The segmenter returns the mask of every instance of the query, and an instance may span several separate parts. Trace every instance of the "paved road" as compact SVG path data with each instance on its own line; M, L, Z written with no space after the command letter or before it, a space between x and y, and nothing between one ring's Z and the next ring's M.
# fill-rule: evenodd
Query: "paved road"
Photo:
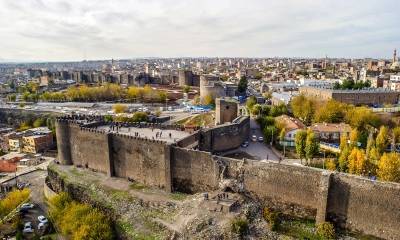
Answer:
M19 176L27 174L38 169L46 170L49 163L53 161L55 159L51 157L42 157L45 159L44 162L40 163L39 165L27 167L23 169L22 169L16 173L10 173L6 176L0 179L0 184L3 183L11 181L11 180L17 176Z
M255 120L254 119L250 119L250 124L251 130L249 136L249 146L245 148L241 147L237 149L222 153L224 154L222 155L231 155L238 152L245 152L253 157L253 159L258 160L270 160L277 161L279 160L279 156L272 151L271 147L267 144L263 142L256 141L256 142L251 141L252 134L257 136L257 138L263 136L263 134L259 126Z
M260 160L274 160L278 161L279 160L279 156L278 156L271 150L270 146L263 142L252 142L251 140L251 136L256 134L257 138L263 136L263 134L260 128L260 127L255 120L251 118L250 121L250 125L251 129L249 139L250 139L248 148L241 148L241 150L251 155Z
M30 201L28 201L36 206L34 208L28 211L28 213L24 214L22 219L23 223L30 222L32 223L32 227L34 228L36 233L41 234L37 229L39 223L38 216L42 215L47 217L48 206L46 204L44 198L43 188L46 176L47 176L47 171L43 170L38 170L31 172L13 179L8 182L10 184L15 185L15 182L18 181L18 183L30 183L29 188L31 191ZM24 239L29 239L33 237L33 234L24 234Z

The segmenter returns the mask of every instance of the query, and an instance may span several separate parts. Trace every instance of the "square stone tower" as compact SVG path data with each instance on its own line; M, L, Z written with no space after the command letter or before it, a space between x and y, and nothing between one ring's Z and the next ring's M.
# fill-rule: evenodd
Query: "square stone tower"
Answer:
M236 118L238 117L238 102L231 98L216 98L215 102L216 104L216 108L215 112L216 112L215 124L218 125L223 124L227 122L231 122Z

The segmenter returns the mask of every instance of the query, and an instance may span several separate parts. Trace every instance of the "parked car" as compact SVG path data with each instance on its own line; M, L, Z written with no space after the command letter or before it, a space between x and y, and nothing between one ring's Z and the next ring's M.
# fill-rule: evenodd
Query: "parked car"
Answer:
M46 228L47 224L47 223L40 222L38 225L38 230L42 230Z
M259 142L263 142L264 140L264 139L261 135L258 139Z
M27 222L24 224L23 233L33 233L34 231L32 227L32 223L31 222Z
M40 223L48 223L48 222L47 218L41 215L37 217L39 218L38 219Z
M242 143L241 146L241 147L245 148L249 146L249 143L250 142L246 141Z
M33 209L34 208L34 204L30 203L25 203L21 205L20 209L23 210Z
M256 135L252 135L252 138L251 138L253 142L256 142L258 138L257 137Z

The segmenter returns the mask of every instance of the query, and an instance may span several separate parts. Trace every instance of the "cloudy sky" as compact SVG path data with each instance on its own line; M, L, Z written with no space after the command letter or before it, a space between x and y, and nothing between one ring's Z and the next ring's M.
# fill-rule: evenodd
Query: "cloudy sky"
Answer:
M263 57L285 56L302 57L323 57L327 55L333 57L390 57L394 48L400 48L400 0L63 0L0 0L0 60L43 61L148 57L216 56Z

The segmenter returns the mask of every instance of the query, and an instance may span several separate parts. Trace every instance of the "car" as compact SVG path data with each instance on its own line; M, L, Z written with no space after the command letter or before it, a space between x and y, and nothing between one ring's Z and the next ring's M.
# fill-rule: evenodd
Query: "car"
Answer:
M249 142L247 141L244 142L240 145L244 148L248 147L249 146Z
M38 225L38 230L41 230L46 228L47 224L47 223L40 222Z
M264 139L261 135L258 139L259 142L263 142L264 140Z
M32 227L32 223L31 222L27 222L24 224L23 233L33 233L34 231Z
M42 215L38 216L38 219L40 223L48 223L48 222L47 218Z
M23 210L33 209L34 208L34 204L30 203L25 203L21 205L20 209Z
M252 138L251 138L253 142L256 142L258 138L257 137L256 135L252 135Z

